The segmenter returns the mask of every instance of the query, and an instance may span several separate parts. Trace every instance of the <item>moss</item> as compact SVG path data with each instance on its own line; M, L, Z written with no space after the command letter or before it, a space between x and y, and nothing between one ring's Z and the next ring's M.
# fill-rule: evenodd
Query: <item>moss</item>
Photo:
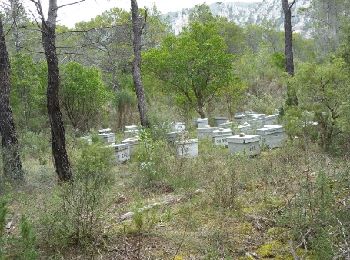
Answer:
M286 242L290 240L291 238L290 231L288 229L280 227L272 227L274 228L270 228L267 232L268 237L274 240L278 240L282 242Z
M251 223L247 222L242 222L244 223L239 223L235 229L236 232L243 235L248 235L252 234L254 229Z
M271 259L269 258L284 260L292 260L294 259L291 253L288 245L277 240L273 240L273 241L267 243L259 247L257 251L258 256L264 259ZM311 256L310 252L307 253L304 249L298 248L297 250L296 248L296 253L299 257L303 257L306 259L310 260L314 260L315 258ZM283 232L283 228L272 228L268 231L269 234L274 233L285 232L285 229Z
M257 253L260 257L267 258L274 258L280 256L282 251L284 251L283 248L284 248L282 243L279 241L274 240L261 246L257 251Z

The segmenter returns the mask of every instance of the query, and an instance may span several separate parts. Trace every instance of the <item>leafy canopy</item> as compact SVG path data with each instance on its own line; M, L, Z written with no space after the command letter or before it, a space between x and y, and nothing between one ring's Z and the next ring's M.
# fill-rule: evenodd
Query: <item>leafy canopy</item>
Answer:
M224 88L229 86L233 80L233 69L232 64L233 56L227 53L227 47L224 39L220 35L216 22L210 22L204 23L194 22L178 36L170 36L166 38L160 48L151 50L144 54L144 68L164 81L166 90L175 93L177 101L179 105L189 105L197 111L202 116L204 116L203 107L216 96L219 89Z

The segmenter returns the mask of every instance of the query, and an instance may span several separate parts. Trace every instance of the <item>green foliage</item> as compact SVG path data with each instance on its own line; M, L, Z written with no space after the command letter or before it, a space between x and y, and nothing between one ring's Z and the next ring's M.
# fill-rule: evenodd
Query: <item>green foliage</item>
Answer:
M140 144L140 148L137 155L138 166L140 175L136 181L143 186L147 188L160 188L164 186L168 185L166 177L168 176L168 172L167 165L164 160L172 155L164 150L168 147L166 146L165 140L154 140L152 137L152 133L148 130L142 130L140 137L141 139Z
M191 161L187 161L176 156L176 148L173 144L169 144L166 140L165 132L166 126L162 129L161 126L149 129L140 131L140 141L136 156L137 160L137 167L136 171L138 172L134 179L134 183L137 187L142 188L148 191L152 191L157 193L170 192L176 189L186 189L194 187L195 183L191 175L194 169L190 167ZM162 132L164 134L158 134Z
M71 62L62 67L62 81L61 98L64 111L66 115L73 127L85 131L96 125L101 115L106 108L107 103L110 99L111 95L102 82L100 71L98 69L91 67L87 67L75 62Z
M187 29L177 37L173 36L167 37L159 49L153 49L144 54L144 66L146 70L163 80L166 88L162 91L170 91L175 94L176 99L179 106L186 109L195 109L201 116L205 116L204 108L210 100L216 96L220 88L224 88L230 86L233 78L232 71L232 56L226 52L227 48L224 40L220 35L217 27L215 23L208 23L202 24L194 21Z
M1 198L0 203L0 239L3 235L3 234L6 223L7 207L7 203L5 199L3 198Z
M247 110L251 110L260 111L264 113L274 113L274 111L282 106L284 102L285 84L285 76L282 61L282 55L279 53L274 53L271 55L268 48L262 48L256 53L249 51L245 52L235 60L234 66L235 68L235 74L240 75L241 81L245 84L248 94L244 100L245 104L244 108Z
M189 17L189 22L192 23L204 23L213 22L215 18L214 17L208 5L204 3L205 4L200 4L195 6L191 11Z
M40 164L45 165L50 158L51 157L47 156L51 154L51 148L49 140L49 134L44 132L38 133L27 131L20 135L19 138L20 142L22 146L22 151L23 155L27 158L31 158L38 159L40 163Z
M281 68L279 69L284 70L285 64L285 55L283 53L277 52L275 54L274 52L271 56L272 63L278 68Z
M21 259L25 259L32 260L38 259L38 254L35 247L36 243L36 237L33 230L31 225L28 220L25 216L22 216L21 220L20 221L20 232L21 236L20 240L21 248Z
M334 255L333 247L334 243L338 243L334 236L331 239L331 230L337 229L337 219L339 212L335 206L335 194L333 190L333 182L329 176L327 176L325 172L322 171L317 173L317 176L312 176L316 173L306 173L306 175L298 195L289 206L288 210L284 214L282 218L282 223L287 223L292 229L294 235L294 239L304 239L304 246L312 249L317 259L331 259Z
M128 120L131 116L131 113L136 106L137 102L136 98L135 93L133 90L133 81L130 74L130 76L126 76L121 78L121 83L124 87L123 89L116 91L114 95L113 104L117 111L118 119L118 127L121 128L126 124L127 124Z
M39 131L46 122L46 95L45 74L42 73L42 68L46 65L39 63L35 63L30 55L18 53L11 58L11 81L12 85L11 98L11 105L14 111L15 116L19 126L21 128L34 131Z
M339 59L336 59L329 63L320 65L308 63L302 64L298 67L298 71L293 79L291 79L291 85L296 90L301 109L312 112L315 116L314 120L319 123L320 141L325 149L329 149L334 142L336 137L341 133L342 129L345 129L347 124L343 125L341 124L342 120L347 114L347 108L349 103L350 93L350 79L343 61Z
M111 185L113 180L111 169L113 158L112 150L97 144L83 146L81 153L76 159L76 163L74 166L74 178L73 182L61 185L53 195L48 206L48 211L44 217L45 231L48 238L47 242L58 249L73 245L81 246L84 249L88 249L101 232L101 220L108 206L107 201L108 189Z

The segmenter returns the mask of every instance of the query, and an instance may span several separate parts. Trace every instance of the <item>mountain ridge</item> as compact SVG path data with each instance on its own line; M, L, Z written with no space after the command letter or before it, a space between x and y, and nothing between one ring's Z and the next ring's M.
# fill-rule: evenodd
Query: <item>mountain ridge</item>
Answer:
M283 30L283 13L281 4L281 0L264 0L260 2L247 3L243 2L217 2L209 5L210 9L214 16L226 17L230 21L234 22L241 26L252 24L262 25L264 23L268 22L274 25L275 29L279 30ZM310 35L310 28L309 26L310 18L302 12L304 10L310 6L311 0L298 0L293 7L293 25L294 31L306 35ZM189 17L194 7L192 8L185 8L179 11L174 12L170 12L164 15L165 20L169 22L175 34L180 33L183 27L189 23Z

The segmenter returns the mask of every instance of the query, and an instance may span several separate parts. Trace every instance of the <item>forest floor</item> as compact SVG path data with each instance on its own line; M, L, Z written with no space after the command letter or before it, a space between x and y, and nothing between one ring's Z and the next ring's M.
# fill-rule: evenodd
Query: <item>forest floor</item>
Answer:
M265 149L260 156L252 158L229 155L227 149L215 147L209 142L200 143L200 157L191 159L179 159L168 155L167 150L156 159L156 165L152 171L165 172L161 177L144 179L140 174L148 174L139 170L139 155L126 164L113 166L114 185L106 191L105 210L99 214L99 224L89 246L66 245L60 247L61 243L46 243L54 238L42 217L55 202L55 190L56 184L54 170L51 162L41 163L37 160L27 158L24 167L28 169L27 184L19 190L11 192L7 234L18 233L20 215L25 214L30 220L37 235L37 249L41 259L236 259L317 259L314 250L306 244L313 230L304 222L310 220L307 213L312 210L312 203L320 197L319 189L331 186L338 191L331 199L335 204L348 203L350 199L348 191L350 162L344 158L333 158L323 152L315 145L304 146L299 143L289 144L282 148L270 151ZM327 176L325 183L321 183L323 175Z

